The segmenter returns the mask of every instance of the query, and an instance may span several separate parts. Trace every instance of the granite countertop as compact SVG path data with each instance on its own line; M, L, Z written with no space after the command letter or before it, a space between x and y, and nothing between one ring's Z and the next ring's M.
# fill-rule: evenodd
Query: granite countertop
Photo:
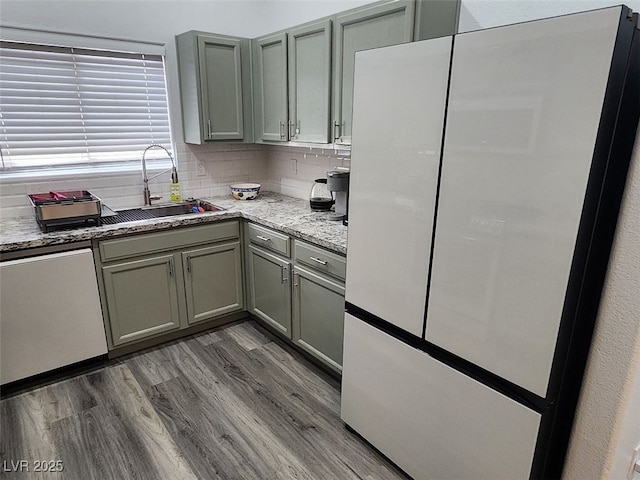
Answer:
M64 244L95 239L102 239L136 233L159 231L171 228L244 218L341 254L346 254L347 240L347 227L340 222L328 220L328 212L311 211L308 201L264 191L257 199L249 201L238 201L229 196L206 198L202 198L224 209L217 212L198 213L109 225L55 231L47 233L42 232L36 221L34 216L12 218L0 220L0 252L7 252L39 247Z

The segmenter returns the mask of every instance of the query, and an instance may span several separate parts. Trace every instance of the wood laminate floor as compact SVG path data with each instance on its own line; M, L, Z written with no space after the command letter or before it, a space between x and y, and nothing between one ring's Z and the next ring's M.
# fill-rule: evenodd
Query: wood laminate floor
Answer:
M5 398L0 403L0 477L12 480L27 478L104 479L228 479L249 480L301 479L318 480L345 479L401 479L406 477L357 436L346 430L340 419L339 383L313 365L297 352L252 321L246 321L198 335L118 360L98 370ZM37 461L61 461L65 470L58 473L36 473Z

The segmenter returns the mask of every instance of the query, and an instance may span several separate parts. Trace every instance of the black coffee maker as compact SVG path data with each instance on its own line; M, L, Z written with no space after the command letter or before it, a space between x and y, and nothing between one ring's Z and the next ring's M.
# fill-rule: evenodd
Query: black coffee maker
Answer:
M335 201L334 213L327 219L339 221L342 220L345 225L348 223L348 200L350 173L347 169L341 169L327 172L327 189L334 195Z

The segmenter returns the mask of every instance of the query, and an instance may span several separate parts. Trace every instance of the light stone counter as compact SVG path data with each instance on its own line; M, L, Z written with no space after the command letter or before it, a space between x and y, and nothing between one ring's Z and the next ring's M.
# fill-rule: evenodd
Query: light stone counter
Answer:
M136 233L159 231L173 228L227 220L244 218L338 253L346 254L347 240L347 227L340 222L328 220L328 213L312 211L307 200L298 199L264 191L257 199L249 201L238 201L229 196L204 199L226 210L215 212L198 213L94 227L63 230L46 233L42 232L33 216L0 220L0 253L54 245L59 245L95 239L101 239Z

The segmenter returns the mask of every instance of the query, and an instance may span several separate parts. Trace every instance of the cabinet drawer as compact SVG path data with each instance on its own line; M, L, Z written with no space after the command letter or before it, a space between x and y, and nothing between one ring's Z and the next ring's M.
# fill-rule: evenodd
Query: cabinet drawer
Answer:
M342 256L304 242L295 240L295 260L320 272L328 274L344 280L346 272L346 258Z
M190 245L230 239L239 237L239 226L237 221L218 223L164 232L145 234L100 242L99 247L101 261L107 262L124 258L166 251Z
M270 229L249 223L248 226L248 233L249 241L253 244L280 253L288 258L291 256L290 249L290 240L288 236Z

